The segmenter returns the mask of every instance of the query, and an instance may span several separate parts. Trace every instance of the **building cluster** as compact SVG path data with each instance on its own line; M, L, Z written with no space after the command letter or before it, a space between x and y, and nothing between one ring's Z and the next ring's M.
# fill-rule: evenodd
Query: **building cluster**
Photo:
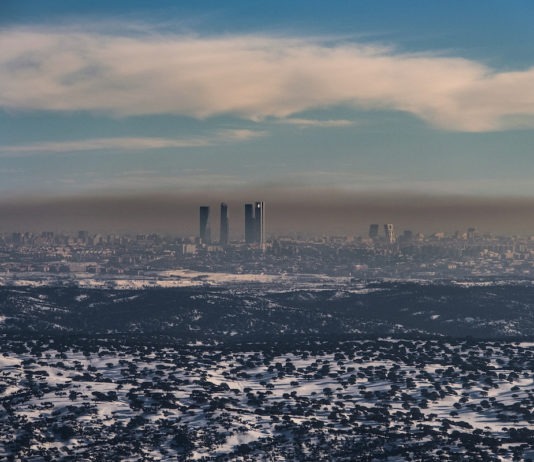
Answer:
M265 250L266 241L265 230L265 204L262 200L252 203L248 203L244 205L245 222L244 236L245 234L245 242L250 245L255 245L260 249ZM200 206L199 211L199 238L201 244L212 244L210 220L210 206ZM224 202L220 204L220 221L219 244L222 246L228 246L230 229L229 220L229 206Z
M385 243L392 245L397 243L398 241L403 242L411 242L414 238L413 232L410 230L405 230L399 237L397 234L395 228L393 224L383 224L384 233L383 238ZM380 228L380 224L371 224L369 228L369 233L368 235L371 240L376 241L382 239L379 232Z
M228 203L220 203L219 240L211 238L211 210L209 206L199 207L199 235L187 237L152 234L127 235L90 233L84 230L71 234L47 231L39 233L22 232L0 235L0 278L16 278L17 274L93 273L104 278L116 275L141 276L156 272L179 268L215 272L266 274L320 274L366 278L394 277L399 278L457 278L505 276L509 277L534 278L534 237L501 236L483 235L473 227L451 234L437 232L429 236L407 230L397 234L394 224L370 224L368 235L359 237L345 236L312 237L295 234L288 236L266 236L265 202L259 201L244 204L244 239L230 240L230 216Z
M387 243L390 244L394 244L397 240L393 224L385 224L384 226L385 238Z
M200 236L182 237L154 234L123 235L90 233L86 230L71 234L49 232L35 233L25 232L0 235L0 279L25 279L31 275L41 275L91 273L102 278L119 276L140 277L178 268L185 268L198 271L221 272L244 274L318 274L362 278L460 278L481 277L534 278L534 237L524 237L483 235L472 228L452 234L439 232L428 236L406 230L397 237L393 225L382 227L371 225L369 236L362 237L342 236L314 237L294 236L265 236L265 208L262 202L246 205L245 240L228 240L229 214L226 204L221 205L221 227L220 242L208 244L210 216L209 209L202 208L200 216Z

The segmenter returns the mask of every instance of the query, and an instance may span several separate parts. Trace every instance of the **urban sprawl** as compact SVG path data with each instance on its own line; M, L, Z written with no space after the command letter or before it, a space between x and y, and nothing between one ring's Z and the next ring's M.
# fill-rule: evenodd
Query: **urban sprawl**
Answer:
M219 240L212 239L210 227L210 207L204 206L199 208L199 232L197 236L183 237L155 234L122 235L91 233L83 230L73 234L46 231L38 233L24 232L8 233L0 236L0 276L5 284L25 280L63 280L66 284L70 280L86 276L106 281L123 276L131 279L160 277L161 272L179 268L203 272L222 272L236 274L266 274L270 275L313 274L361 279L379 278L422 279L488 278L492 277L530 279L534 274L534 237L498 236L480 233L474 228L449 234L439 232L428 236L408 230L397 233L393 224L370 224L368 236L335 236L309 238L266 235L265 202L245 203L245 219L244 240L230 240L230 222L227 204L221 203Z

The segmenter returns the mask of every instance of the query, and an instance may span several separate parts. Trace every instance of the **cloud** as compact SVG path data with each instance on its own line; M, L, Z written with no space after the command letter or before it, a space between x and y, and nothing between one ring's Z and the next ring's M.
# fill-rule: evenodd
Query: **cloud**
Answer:
M100 138L54 142L39 142L21 145L12 145L0 146L0 154L12 155L42 153L65 153L89 151L122 151L149 150L169 148L189 148L210 146L230 142L241 142L263 136L266 132L241 129L239 130L220 130L213 135L209 135L189 138L134 137L122 137Z
M357 122L345 119L321 120L314 119L294 118L287 118L276 121L279 123L294 125L298 126L302 128L315 127L320 127L324 128L333 127L345 127L355 125Z
M511 71L500 71L473 60L434 54L409 54L378 46L325 42L315 38L292 38L244 35L209 37L142 32L117 35L69 29L32 29L17 27L0 31L0 107L12 110L92 111L118 116L150 114L177 114L200 118L229 114L252 120L261 120L269 117L288 118L307 110L343 105L363 109L382 109L408 112L438 128L463 131L486 131L532 126L534 118L534 68Z

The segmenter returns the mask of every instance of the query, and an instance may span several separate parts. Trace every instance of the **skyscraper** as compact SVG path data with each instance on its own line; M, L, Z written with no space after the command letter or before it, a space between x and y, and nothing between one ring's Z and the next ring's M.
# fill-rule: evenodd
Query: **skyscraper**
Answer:
M245 241L247 244L251 244L255 242L255 230L254 209L253 204L245 204Z
M474 240L476 236L476 228L472 227L469 227L467 231L467 239L470 240Z
M245 242L249 244L258 244L263 250L265 242L265 203L260 201L253 203L245 204Z
M220 206L220 244L226 246L224 245L228 245L229 239L229 221L228 208L227 204L223 202Z
M210 243L210 237L209 216L210 210L209 206L201 206L199 215L200 219L200 228L199 235L201 243Z
M377 224L371 224L369 228L369 238L374 239L378 238L379 230L379 225Z
M393 224L386 224L384 225L385 237L386 241L388 244L392 244L396 242L396 237Z
M256 236L255 241L259 244L260 248L264 249L265 241L265 205L263 201L259 202L255 202L255 210L254 214L255 228L255 232Z

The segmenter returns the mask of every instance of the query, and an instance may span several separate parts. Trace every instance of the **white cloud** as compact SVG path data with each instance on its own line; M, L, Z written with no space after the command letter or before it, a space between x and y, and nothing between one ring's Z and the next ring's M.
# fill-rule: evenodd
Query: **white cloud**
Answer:
M331 127L344 127L351 126L357 123L354 121L343 119L319 120L315 119L293 118L284 118L276 122L280 123L294 125L304 128L311 127L322 127L326 128Z
M201 118L222 114L231 114L254 120L270 117L286 118L310 109L341 105L367 109L388 109L408 112L439 128L467 131L487 131L532 125L534 110L534 68L502 72L472 60L431 54L404 54L382 47L364 46L352 43L326 44L317 39L252 36L205 37L149 34L116 36L93 32L74 32L72 28L63 30L11 28L0 31L0 107L23 110L93 111L122 116L148 114L178 114Z
M168 148L188 148L212 146L223 143L244 141L262 136L266 132L241 129L242 130L221 130L210 136L206 136L187 138L134 137L117 137L51 142L39 142L21 145L12 145L0 146L0 154L16 155L21 154L46 153L63 153L89 151L98 151L102 150L119 151L150 150Z

